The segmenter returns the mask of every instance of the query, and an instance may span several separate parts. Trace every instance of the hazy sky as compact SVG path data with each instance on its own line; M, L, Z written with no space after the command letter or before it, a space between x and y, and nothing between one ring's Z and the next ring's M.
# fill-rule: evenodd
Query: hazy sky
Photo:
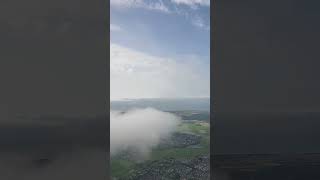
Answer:
M168 98L189 97L209 97L210 91L210 68L209 64L210 58L210 0L204 0L111 0L110 48L111 82L111 100L127 98L159 98L164 97Z

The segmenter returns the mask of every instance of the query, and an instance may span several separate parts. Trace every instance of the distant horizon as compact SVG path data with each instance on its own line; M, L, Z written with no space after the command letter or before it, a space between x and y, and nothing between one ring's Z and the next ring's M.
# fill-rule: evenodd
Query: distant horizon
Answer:
M157 109L163 111L174 111L189 110L206 111L210 111L210 98L169 98L171 99L165 98L143 98L139 99L124 100L116 101L110 101L110 109L113 110L122 110L139 109L143 109L150 108Z

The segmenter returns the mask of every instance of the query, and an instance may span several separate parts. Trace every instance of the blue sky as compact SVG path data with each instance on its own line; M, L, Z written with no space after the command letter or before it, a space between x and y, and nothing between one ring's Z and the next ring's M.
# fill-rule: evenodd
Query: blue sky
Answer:
M204 0L111 0L110 36L111 52L110 60L111 68L111 99L136 98L170 98L193 97L208 97L210 93L209 85L210 81L210 69L209 65L210 57L210 1Z

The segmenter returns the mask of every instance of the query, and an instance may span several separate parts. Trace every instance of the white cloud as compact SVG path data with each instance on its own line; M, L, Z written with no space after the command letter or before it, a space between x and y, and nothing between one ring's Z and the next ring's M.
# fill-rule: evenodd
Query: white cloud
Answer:
M164 4L162 0L157 1L153 2L148 1L144 0L111 0L110 2L113 7L120 8L141 8L149 10L153 10L168 13L170 13L170 11L168 7Z
M155 9L167 11L168 9L168 8L163 2L163 0L157 0L153 1L147 0L110 0L111 5L118 7L123 7L128 8L137 7L151 9ZM210 0L171 0L171 3L179 5L186 5L191 7L202 6L210 6ZM161 8L151 8L155 6L159 7Z
M168 7L161 1L153 3L152 3L145 6L147 9L152 10L156 10L167 13L170 13L170 11Z
M199 28L206 30L210 30L210 25L207 24L201 17L197 16L196 16L192 18L191 17L191 21L193 25Z
M179 5L184 4L182 5L187 5L194 8L198 6L210 6L210 0L171 0L172 2L177 4Z
M110 24L110 31L122 31L123 29L119 26L114 24Z
M196 9L200 6L210 7L210 0L170 0L170 2L165 4L162 0L156 0L152 1L148 0L111 0L111 5L116 8L119 9L138 8L165 13L167 13L185 16L187 18L191 20L191 24L197 27L199 27L203 29L208 30L210 29L209 25L205 24L203 19L198 18L200 17L193 18L189 18L186 16L192 16L190 15L195 14L191 12L196 12ZM189 9L181 8L180 5L184 5L189 7L192 9Z
M204 68L210 68L203 65L200 60L183 60L183 62L167 58L153 56L114 44L110 44L110 49L110 79L111 91L110 95L112 100L117 99L132 98L130 99L141 98L166 98L189 97L209 97L210 91L210 79L208 70Z
M160 140L167 137L174 131L175 131L181 119L173 114L164 112L149 108L145 109L138 109L129 111L124 114L116 111L110 111L110 152L112 156L117 154L124 150L133 149L139 153L143 159L150 152L151 148L159 144Z
M121 7L132 7L137 6L143 3L143 0L110 0L110 4L114 6Z

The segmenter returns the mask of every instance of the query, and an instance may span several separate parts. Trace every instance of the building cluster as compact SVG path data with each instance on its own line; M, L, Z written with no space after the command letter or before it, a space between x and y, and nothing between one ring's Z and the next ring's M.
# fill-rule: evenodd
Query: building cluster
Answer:
M154 161L144 165L139 168L130 176L129 180L173 180L171 179L180 180L210 180L210 165L209 156L202 156L189 160L185 160L183 161L171 158L162 160Z

